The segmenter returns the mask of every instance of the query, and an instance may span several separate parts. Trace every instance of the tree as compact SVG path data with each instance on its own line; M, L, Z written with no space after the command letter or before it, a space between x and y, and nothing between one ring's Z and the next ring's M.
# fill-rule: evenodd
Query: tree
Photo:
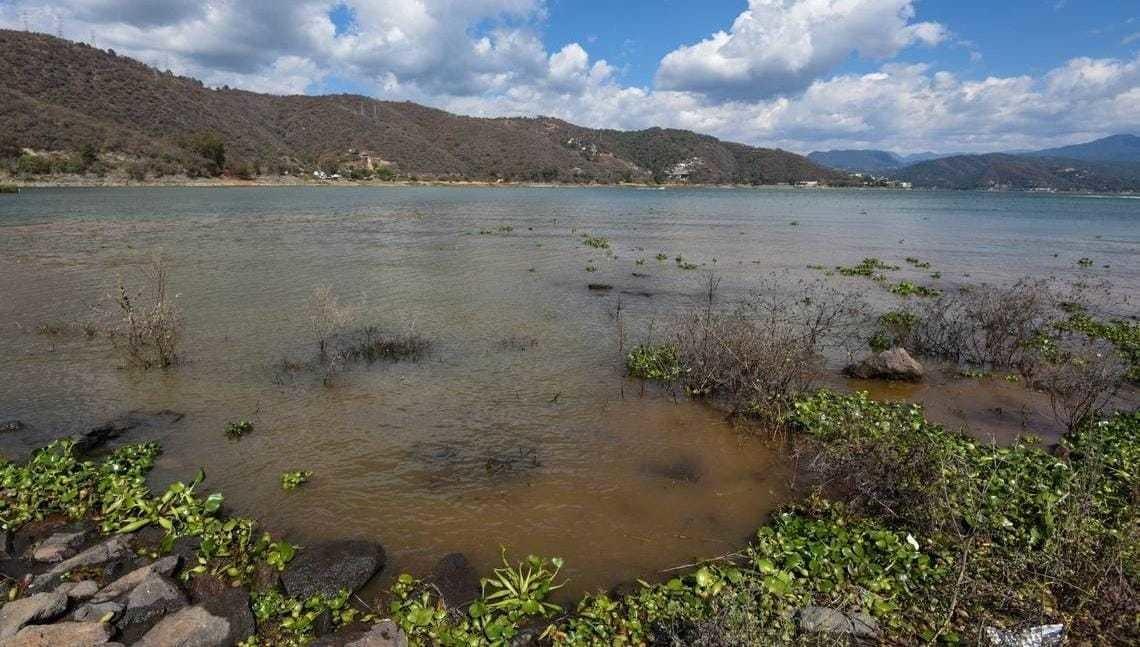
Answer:
M219 135L213 132L203 132L191 136L186 140L185 147L206 160L210 166L210 175L220 175L225 168L226 162L225 144Z

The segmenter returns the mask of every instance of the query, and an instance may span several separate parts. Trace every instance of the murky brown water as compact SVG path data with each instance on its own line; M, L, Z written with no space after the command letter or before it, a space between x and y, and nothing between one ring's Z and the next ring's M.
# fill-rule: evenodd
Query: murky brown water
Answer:
M518 556L530 552L564 556L575 592L601 587L734 549L788 496L790 471L778 448L732 430L720 413L623 380L615 314L619 296L627 346L699 297L704 271L683 271L671 260L678 254L722 275L725 299L740 295L770 270L812 277L805 265L852 263L869 254L898 262L908 255L931 261L946 285L1035 274L1111 280L1121 294L1140 294L1140 201L1015 195L811 191L361 188L32 190L0 200L0 419L19 418L52 435L82 429L131 409L174 409L188 415L159 436L164 448L155 483L207 470L209 487L225 492L229 506L303 540L345 536L375 537L386 545L396 570L424 571L443 553L463 550L483 569L494 565L501 544ZM156 249L168 258L185 321L185 364L174 371L131 372L105 340L36 335L39 323L91 319L121 277L137 282L140 264ZM426 361L351 368L325 388L314 379L277 380L274 367L284 357L304 359L315 351L304 308L315 287L327 285L360 308L359 321L398 331L412 327L436 342ZM1039 404L1016 397L1020 386L960 381L878 392L880 396L925 399L935 415L1001 434L1023 427L1048 436L1050 423ZM283 493L278 476L289 468L315 471L310 485ZM227 421L252 419L256 431L238 442L224 438ZM611 238L616 259L581 244L583 231ZM531 338L525 350L504 348L504 339ZM587 282L612 283L613 292L591 293ZM1095 258L1095 269L1075 268L1079 257Z

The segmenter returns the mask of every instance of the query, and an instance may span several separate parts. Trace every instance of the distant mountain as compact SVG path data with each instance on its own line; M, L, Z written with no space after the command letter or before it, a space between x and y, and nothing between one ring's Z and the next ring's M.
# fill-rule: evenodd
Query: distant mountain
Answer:
M855 172L880 172L897 168L903 165L903 158L893 153L887 151L866 149L849 149L845 150L815 151L807 155L808 159L824 167Z
M894 179L910 182L917 187L955 189L1044 189L1111 192L1140 190L1140 164L1115 162L1091 162L1083 160L1003 154L953 156L914 164L894 171L891 175Z
M1106 162L1140 162L1140 137L1130 134L1119 134L1081 144L1036 151L1023 154L1038 157L1051 157Z
M331 172L380 166L407 178L573 182L666 181L766 184L810 180L833 183L849 182L847 175L820 167L801 156L783 151L729 143L687 131L655 128L636 132L588 129L554 118L477 118L460 116L409 102L388 102L355 95L311 96L279 96L228 89L212 89L193 79L176 76L107 51L41 34L0 30L0 170L6 165L18 173L52 172L120 172L125 164L136 177L185 173L196 175L275 173L311 173L317 167ZM21 149L57 152L53 155L21 155Z

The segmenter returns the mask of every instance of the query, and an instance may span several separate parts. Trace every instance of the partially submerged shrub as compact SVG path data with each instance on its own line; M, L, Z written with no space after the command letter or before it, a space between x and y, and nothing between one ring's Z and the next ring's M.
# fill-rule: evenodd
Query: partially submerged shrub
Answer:
M112 331L114 337L121 342L131 364L145 369L155 367L169 367L178 360L177 352L181 338L182 321L181 314L168 290L168 271L164 262L157 258L143 271L147 284L147 288L132 295L121 280L114 299L119 311L119 321Z
M626 367L630 376L641 379L672 384L680 379L684 370L681 364L677 346L669 344L654 345L644 344L633 348L626 358Z
M431 349L431 341L413 331L402 333L385 333L375 326L368 326L338 342L337 354L345 361L363 361L369 363L380 361L414 361L419 359Z
M1031 387L1044 392L1049 396L1052 409L1057 420L1071 431L1097 416L1118 392L1129 369L1111 342L1095 339L1066 339L1061 341L1040 337L1033 347L1035 351L1023 364L1023 373Z

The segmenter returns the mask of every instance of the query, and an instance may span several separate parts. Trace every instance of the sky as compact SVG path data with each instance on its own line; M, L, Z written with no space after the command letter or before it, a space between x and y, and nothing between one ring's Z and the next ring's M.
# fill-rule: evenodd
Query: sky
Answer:
M51 33L122 53L213 85L284 94L357 93L388 100L409 100L475 116L552 116L590 127L637 129L658 126L690 129L733 141L803 152L839 148L876 148L900 152L983 152L1040 148L1080 142L1116 133L1140 133L1140 0L504 0L0 0L0 26Z

